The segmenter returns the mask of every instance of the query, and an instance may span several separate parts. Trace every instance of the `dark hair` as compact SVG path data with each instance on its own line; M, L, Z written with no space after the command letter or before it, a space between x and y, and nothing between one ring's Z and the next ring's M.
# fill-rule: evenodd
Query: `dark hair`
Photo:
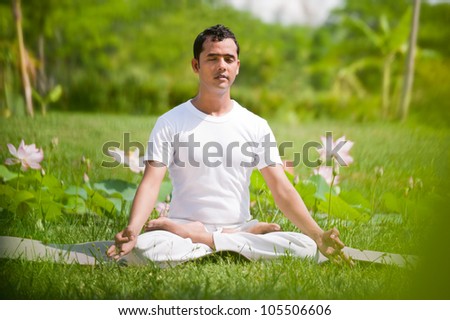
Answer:
M194 42L193 48L194 58L198 60L201 52L203 51L203 45L205 41L209 38L213 41L222 41L228 38L232 39L235 43L237 47L237 54L239 57L239 45L233 32L225 26L219 24L206 29L198 35Z

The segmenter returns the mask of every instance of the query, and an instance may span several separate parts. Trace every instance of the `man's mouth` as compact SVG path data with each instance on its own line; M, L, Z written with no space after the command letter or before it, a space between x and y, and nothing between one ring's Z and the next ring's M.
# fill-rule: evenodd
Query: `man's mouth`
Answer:
M220 74L216 76L215 79L224 79L228 80L228 77L226 75Z

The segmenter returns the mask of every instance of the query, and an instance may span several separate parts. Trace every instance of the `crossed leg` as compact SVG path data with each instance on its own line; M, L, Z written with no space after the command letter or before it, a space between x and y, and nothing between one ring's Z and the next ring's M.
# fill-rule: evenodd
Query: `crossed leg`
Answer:
M201 222L192 222L184 224L178 224L165 217L160 217L150 221L145 225L145 231L164 230L175 234L183 238L190 238L195 243L202 243L208 245L210 248L215 249L214 241L212 233L208 232L205 227ZM254 234L264 234L272 232L280 231L281 229L279 225L274 223L259 222L245 231ZM224 229L222 233L236 233L236 229Z
M248 233L257 234L264 234L272 232L281 231L281 227L278 224L274 223L261 222L257 222L256 224L245 230L243 231ZM233 229L223 229L222 233L234 233L239 232L239 230Z
M189 238L195 243L202 243L207 245L213 249L215 248L212 233L209 233L201 222L192 222L184 224L178 224L169 219L165 217L161 217L151 220L147 223L145 227L145 231L164 230L175 234L183 238Z
M201 222L193 222L185 224L179 224L167 218L159 218L149 222L145 230L150 232L144 233L139 236L134 252L140 261L150 260L156 263L164 265L171 265L190 260L219 251L233 251L251 260L275 258L287 254L303 258L309 257L316 258L317 254L317 245L312 239L303 234L294 232L271 232L273 225L262 223L257 227L250 230L254 232L268 232L264 234L256 234L245 231L239 231L239 229L231 229L220 232L209 233Z

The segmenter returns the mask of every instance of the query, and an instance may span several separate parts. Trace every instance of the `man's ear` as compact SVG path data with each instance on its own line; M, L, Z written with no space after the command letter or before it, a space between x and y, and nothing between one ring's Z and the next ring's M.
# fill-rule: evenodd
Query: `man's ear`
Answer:
M199 61L195 58L194 57L191 61L192 68L195 73L198 73L199 69Z

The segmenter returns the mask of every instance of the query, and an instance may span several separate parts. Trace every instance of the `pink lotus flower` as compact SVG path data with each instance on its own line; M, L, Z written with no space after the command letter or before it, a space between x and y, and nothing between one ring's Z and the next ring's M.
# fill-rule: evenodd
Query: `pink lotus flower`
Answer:
M346 140L345 136L340 137L334 142L331 137L327 135L327 137L322 136L321 139L322 143L322 147L318 149L320 160L324 163L333 158L342 166L347 166L353 163L353 158L349 154L350 150L354 144L352 141ZM330 137L330 139L326 138Z
M163 202L159 202L155 205L155 209L159 214L159 216L164 216L165 218L168 214L169 209L170 207L169 203Z
M143 163L143 157L139 157L139 149L136 148L132 150L134 151L129 150L129 152L125 154L125 151L115 147L108 149L109 154L118 162L122 164L129 166L130 170L136 173L139 173L144 172L145 167Z
M21 163L21 170L26 171L30 168L38 170L42 168L40 164L44 157L43 149L37 149L35 144L27 145L25 143L22 139L19 146L17 150L12 144L7 144L9 151L14 158L9 158L5 160L5 165L13 165Z
M314 169L314 174L319 175L320 175L324 178L328 185L332 185L331 184L333 180L333 167L329 166L319 166L318 168ZM334 174L336 175L333 184L335 185L339 183L339 177L335 172Z

